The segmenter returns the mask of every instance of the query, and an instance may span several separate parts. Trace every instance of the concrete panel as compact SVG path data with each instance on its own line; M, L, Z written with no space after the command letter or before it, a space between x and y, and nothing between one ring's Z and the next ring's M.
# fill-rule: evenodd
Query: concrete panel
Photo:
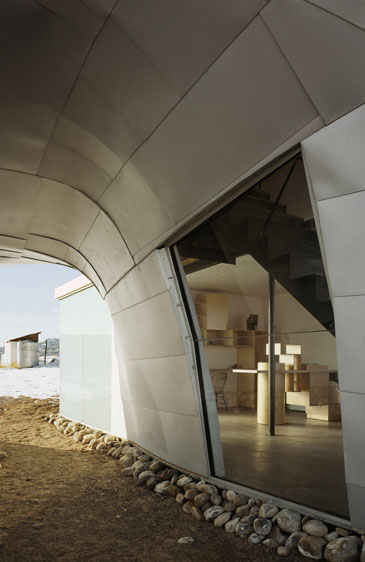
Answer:
M188 415L197 415L197 409L191 383L186 355L134 361L124 361L119 370L123 373L121 380L121 396L136 405L146 408Z
M365 190L357 193L320 201L317 206L319 215L323 242L331 286L332 296L344 296L365 294L365 252L357 250L359 241L364 239L365 235L364 207L365 203Z
M132 253L142 248L149 242L157 237L164 231L172 226L172 220L168 213L145 179L132 162L128 162L117 177L111 184L100 199L99 203L109 214L125 237L127 243Z
M108 20L95 42L80 76L86 82L116 108L126 119L133 131L143 138L151 132L179 99L178 95L165 80L148 59L129 38L114 22ZM118 61L111 65L110 61Z
M25 248L29 250L57 258L64 260L68 249L68 246L62 242L49 238L41 236L33 235L29 235Z
M306 168L309 173L316 201L363 190L365 189L364 133L365 129L365 104L329 125L302 142L302 149L306 164Z
M362 487L365 487L365 473L364 469L365 463L365 434L364 430L365 424L365 394L360 394L341 392L341 399L342 425L343 431L344 449L346 476L346 483Z
M64 0L60 2L57 0L37 0L37 3L40 4L70 24L70 26L74 28L91 40L95 38L103 23L103 19L100 17L89 7L81 0Z
M37 172L40 164L43 152L55 122L56 117L48 112L43 110L37 106L13 100L4 96L0 96L0 120L1 124L0 133L0 167L33 173Z
M65 255L64 260L68 263L73 266L81 272L85 266L86 265L86 261L84 257L76 250L74 248L68 247Z
M43 178L33 218L30 231L35 234L48 236L52 233L52 237L68 243L76 248L80 245L85 236L96 217L99 211L98 207L89 199L80 192L64 184Z
M41 175L75 186L95 200L100 196L122 166L122 161L100 141L84 129L66 119L60 118L57 123L50 142L47 147L39 171Z
M40 178L33 176L16 172L0 170L0 198L1 202L0 209L0 225L2 235L13 236L19 238L24 238L27 236L32 219L35 203L40 189L41 183Z
M115 4L116 4L117 0L83 0L83 2L87 5L100 17L104 19L108 16Z
M193 0L186 0L182 3L177 0L166 2L162 0L131 2L120 0L113 11L111 17L140 48L177 92L182 94L190 87L237 35L254 17L265 4L267 0L253 0L246 2L235 0L225 3L215 0L200 2Z
M147 450L160 457L187 470L203 475L207 475L208 471L202 435L198 417L182 415L168 412L161 412L136 406L129 402L123 401L128 438Z
M82 64L90 46L91 42L67 23L37 3L26 0L1 0L0 5L0 33L3 45L8 47L0 50L0 64L1 68L0 83L0 91L18 99L25 99L56 113L60 111L80 70Z
M127 271L133 267L134 263L132 258L120 234L114 225L104 213L100 212L94 223L90 229L80 247L80 252L90 263L98 273L101 278L106 289L109 290Z
M308 0L313 4L330 12L364 29L365 29L365 12L363 0L347 0L344 2L341 0Z
M92 266L88 263L85 263L87 264L83 267L82 272L95 286L99 292L102 297L104 298L106 291L104 286L101 280L96 272Z
M0 248L3 249L15 252L21 252L24 248L26 241L25 239L17 238L6 236L0 235Z
M107 295L107 301L111 314L114 314L166 291L166 285L161 270L157 256L154 252L141 263L130 271Z
M171 302L169 293L165 292L144 302L123 311L113 316L116 338L120 353L119 360L125 360L148 359L181 355L185 353L184 346L180 334L174 310Z
M257 17L245 30L192 89L135 155L132 160L141 175L149 179L151 187L175 220L179 220L227 186L315 118L317 113L261 19Z
M365 501L365 487L361 487L348 484L347 488L350 510L350 516L352 524L354 527L363 531L365 530L365 513L364 509Z
M46 149L40 170L41 175L67 184L75 187L90 197L94 200L98 199L112 179L107 173L100 168L93 162L73 150L50 141Z
M364 321L365 315L365 295L360 296L334 298L333 302L334 306L336 329L336 337L339 368L339 389L342 391L365 394L365 376L363 366L365 343Z
M78 80L70 96L63 112L63 115L89 132L103 143L124 162L128 158L141 142L139 136L134 132L124 116L117 112L115 108L106 100L81 80Z
M264 9L261 14L296 74L299 78L325 122L331 121L363 103L365 90L365 78L363 58L363 53L365 49L365 36L361 29L307 2L300 0L271 0Z

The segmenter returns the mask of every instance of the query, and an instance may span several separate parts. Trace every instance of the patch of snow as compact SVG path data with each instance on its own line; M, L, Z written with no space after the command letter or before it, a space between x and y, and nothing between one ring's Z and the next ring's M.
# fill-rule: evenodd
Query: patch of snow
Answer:
M43 399L59 396L59 370L58 366L35 367L26 369L0 369L0 396L17 398L21 396Z

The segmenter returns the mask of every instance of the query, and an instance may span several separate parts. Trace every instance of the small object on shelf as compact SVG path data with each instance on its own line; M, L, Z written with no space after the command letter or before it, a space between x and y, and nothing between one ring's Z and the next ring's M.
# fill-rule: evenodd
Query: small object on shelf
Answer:
M246 321L247 330L256 330L258 325L258 315L256 314L250 314Z

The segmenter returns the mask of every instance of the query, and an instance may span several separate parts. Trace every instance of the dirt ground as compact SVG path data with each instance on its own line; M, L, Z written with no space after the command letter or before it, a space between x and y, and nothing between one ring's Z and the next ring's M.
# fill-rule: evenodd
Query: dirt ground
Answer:
M0 399L0 449L7 453L7 458L1 462L0 479L0 560L8 562L50 562L117 561L140 562L194 562L207 561L263 562L279 560L275 552L261 545L255 546L207 523L198 521L182 511L173 498L162 499L145 488L135 486L133 479L119 476L121 471L118 462L92 451L62 434L41 418L59 408L56 400L35 400L28 398ZM178 545L177 539L191 535L196 541L192 544ZM306 560L298 554L292 554L287 560L298 562Z

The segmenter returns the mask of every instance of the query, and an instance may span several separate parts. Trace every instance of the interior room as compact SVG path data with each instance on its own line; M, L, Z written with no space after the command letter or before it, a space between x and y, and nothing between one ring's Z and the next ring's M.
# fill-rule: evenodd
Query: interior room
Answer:
M301 159L294 159L265 179L182 241L178 246L200 329L198 336L204 343L204 358L211 375L216 400L226 479L250 487L339 516L348 517L348 507L344 468L340 403L338 386L336 344L332 309ZM275 435L269 433L269 385L268 312L273 303L275 331L275 395L274 399ZM274 290L270 299L269 284L271 278Z

